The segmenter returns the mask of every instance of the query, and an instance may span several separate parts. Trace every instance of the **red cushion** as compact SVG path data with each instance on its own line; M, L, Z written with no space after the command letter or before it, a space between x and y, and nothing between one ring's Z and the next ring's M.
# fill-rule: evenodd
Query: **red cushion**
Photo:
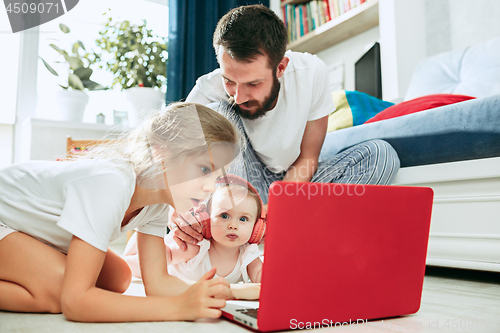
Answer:
M387 108L365 122L365 123L369 123L383 120L397 117L413 113L460 102L476 98L471 96L452 94L433 94L420 97L391 106Z

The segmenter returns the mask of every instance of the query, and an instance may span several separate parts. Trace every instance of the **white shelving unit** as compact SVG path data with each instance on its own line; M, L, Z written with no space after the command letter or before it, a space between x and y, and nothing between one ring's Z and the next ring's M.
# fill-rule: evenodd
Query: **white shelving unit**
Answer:
M320 26L294 41L288 44L288 49L299 52L303 52L316 53L350 38L379 25L379 15L378 6L379 0L368 0L368 1L353 9L335 18ZM301 0L292 0L290 1L283 1L280 5L291 4L296 4L308 2Z
M68 135L75 139L99 139L109 135L110 138L115 137L128 129L102 124L98 124L74 122L67 122L34 118L27 118L22 125L20 162L32 160L54 160L65 157L66 151L66 139Z

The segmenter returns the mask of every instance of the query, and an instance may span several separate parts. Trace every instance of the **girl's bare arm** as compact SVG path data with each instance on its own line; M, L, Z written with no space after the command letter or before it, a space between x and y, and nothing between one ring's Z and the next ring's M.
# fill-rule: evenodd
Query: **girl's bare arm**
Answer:
M185 282L178 278L169 275L167 269L167 253L163 238L146 234L138 233L137 240L140 268L145 289L146 295L163 296L177 296L186 290L189 286Z
M187 244L187 250L182 250L179 246L173 239L173 234L171 233L164 237L165 250L167 265L177 264L182 262L186 262L198 254L200 247L197 245ZM137 238L138 232L135 232L127 243L123 256L124 260L126 261L135 277L142 278L140 267L139 257L137 245Z
M220 308L225 307L225 299L230 297L229 285L219 279L212 279L215 273L214 269L188 289L185 283L167 274L161 274L156 278L152 273L158 272L158 268L146 269L143 272L151 284L160 283L166 283L166 293L171 296L145 297L128 296L95 287L106 254L78 238L73 236L68 252L61 299L62 310L67 319L75 321L104 322L154 321L177 320L192 320L200 318L216 318L220 316ZM149 264L161 261L166 265L165 256L160 254L158 258L146 259ZM164 288L154 287L152 292L160 295ZM163 240L159 237L151 236L159 239L157 246L160 245L164 253ZM173 290L168 287L174 286Z

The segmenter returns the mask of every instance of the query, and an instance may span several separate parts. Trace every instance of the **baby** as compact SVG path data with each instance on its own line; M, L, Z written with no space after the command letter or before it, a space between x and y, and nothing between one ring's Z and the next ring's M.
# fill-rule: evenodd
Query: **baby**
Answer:
M251 283L261 283L262 262L260 258L262 254L258 246L265 234L265 219L261 216L263 204L255 188L242 178L232 175L228 175L218 182L218 187L209 199L206 206L202 205L194 214L202 226L204 239L196 245L188 245L187 251L182 251L173 239L173 233L169 233L164 240L166 248L168 273L186 280L196 281L213 267L217 268L217 276L224 277L229 283L234 284L240 282ZM127 244L124 254L125 259L131 268L133 276L141 278L139 261L137 251L136 234L134 234ZM245 298L257 298L255 296Z

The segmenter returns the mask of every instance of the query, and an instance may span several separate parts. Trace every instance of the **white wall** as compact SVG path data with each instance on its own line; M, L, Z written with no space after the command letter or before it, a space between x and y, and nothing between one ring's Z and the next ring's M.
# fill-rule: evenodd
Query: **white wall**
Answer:
M0 124L0 169L4 167L8 166L12 163L13 149L13 125L5 124Z
M500 1L496 0L425 0L426 14L427 55L430 56L438 53L461 48L493 38L500 35Z
M425 0L426 14L426 37L427 43L426 52L428 56L431 55L448 51L452 49L451 42L451 33L449 11L450 4L448 0L434 1L436 0Z
M0 62L2 65L0 85L0 97L1 101L0 112L0 168L8 166L12 163L13 151L13 125L16 117L16 113L18 80L20 35L12 33L10 25L6 11L0 10L0 44L3 45L0 55Z
M379 28L375 27L325 50L318 52L317 56L323 60L327 65L340 63L344 63L344 90L354 90L355 85L354 80L354 64L368 49L374 42L378 41L380 37L379 32Z
M414 69L420 61L426 58L426 34L421 32L425 31L425 22L426 12L423 0L381 0L379 3L379 21L381 52L382 82L383 99L389 101L398 102L402 101L409 86Z
M2 46L2 52L0 52L0 62L2 65L2 71L0 85L1 98L2 102L0 110L0 124L14 124L15 120L17 88L18 80L20 34L13 34L6 11L0 10L0 42Z

